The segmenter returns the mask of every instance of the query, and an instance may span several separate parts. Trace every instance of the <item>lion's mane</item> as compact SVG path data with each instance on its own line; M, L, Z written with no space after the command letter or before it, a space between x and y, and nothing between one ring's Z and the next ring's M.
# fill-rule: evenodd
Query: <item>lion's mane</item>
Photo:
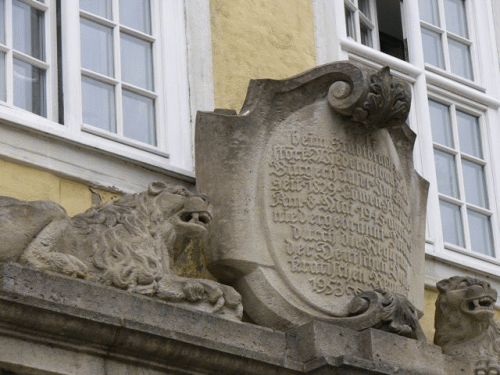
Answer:
M169 249L165 239L174 236L174 225L168 222L169 218L182 208L186 198L196 196L183 187L157 183L151 185L147 191L135 194L126 194L118 200L109 202L72 217L72 225L75 230L81 248L91 249L86 255L93 268L90 272L90 279L120 288L144 294L153 294L156 290L158 282L165 274L170 272L169 257L173 249ZM158 199L166 194L172 195L171 204L167 207L163 204L158 204Z

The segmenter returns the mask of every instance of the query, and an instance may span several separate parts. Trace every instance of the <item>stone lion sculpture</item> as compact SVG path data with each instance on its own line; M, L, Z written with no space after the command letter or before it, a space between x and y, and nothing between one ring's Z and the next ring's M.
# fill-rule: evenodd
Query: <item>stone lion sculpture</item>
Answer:
M53 271L173 302L184 304L200 310L218 313L230 319L241 319L242 313L241 297L234 289L211 280L179 277L173 269L175 262L188 246L199 247L207 231L211 218L211 206L206 197L189 192L186 188L153 182L146 191L136 194L126 194L118 200L109 202L72 217L68 216L64 208L52 201L39 201L29 202L7 197L0 197L0 262L18 262L43 270Z
M497 292L485 281L470 277L455 276L437 283L439 294L436 303L434 343L442 347L443 353L456 357L467 359L474 369L474 374L500 374L499 360L500 356L500 325L494 318L493 308L497 298Z

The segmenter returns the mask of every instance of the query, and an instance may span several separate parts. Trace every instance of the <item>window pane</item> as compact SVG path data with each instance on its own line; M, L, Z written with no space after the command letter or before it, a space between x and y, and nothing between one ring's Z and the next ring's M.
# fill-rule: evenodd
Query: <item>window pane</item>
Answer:
M82 90L83 112L83 122L87 124L92 125L111 132L116 132L115 117L115 104L114 87L86 77L82 77Z
M433 141L442 145L453 148L454 147L451 126L449 107L445 105L433 101L429 101L429 107L432 133Z
M45 109L46 105L45 90L45 71L24 62L14 59L14 105L18 107L42 116L46 115Z
M422 40L424 48L424 58L425 62L440 68L444 69L443 51L442 46L441 38L440 34L435 33L424 28L422 28Z
M123 91L123 111L124 133L125 136L139 141L153 145L156 145L156 134L154 108L154 103L153 99L147 98L127 91Z
M44 60L44 24L43 20L44 16L43 12L31 7L28 5L17 0L13 0L12 4L13 8L13 46L15 50L22 52L40 60Z
M451 71L454 73L470 80L473 80L472 67L469 46L451 39L448 39L449 49L450 55Z
M372 41L371 33L371 29L370 29L363 25L360 25L361 37L361 43L367 46L371 47L373 46Z
M419 0L419 11L421 20L434 25L439 26L439 21L438 4L436 0Z
M108 19L112 19L111 6L111 0L80 0L80 9Z
M153 78L152 55L152 44L143 40L121 33L121 53L122 75L122 80L126 82L149 90L153 90Z
M476 117L460 111L456 111L457 119L458 129L460 144L460 148L461 152L469 154L479 158L483 158L479 127L478 119Z
M472 162L466 160L462 160L462 165L464 180L465 187L466 201L470 203L481 207L488 208L488 202L486 186L485 180L484 169L482 166Z
M347 36L355 40L356 40L356 35L355 31L354 18L353 12L351 11L347 8L345 8L346 26L346 30Z
M434 150L435 161L437 178L438 182L438 191L443 194L450 196L450 197L459 198L458 194L458 190L456 170L454 159L454 156L444 152L436 150Z
M440 206L442 226L443 236L445 242L459 246L464 247L464 241L462 221L459 207L453 204L444 201L440 201Z
M0 0L0 43L5 44L5 0Z
M5 101L6 101L6 86L5 65L5 53L0 53L0 100Z
M461 36L465 38L468 38L467 26L466 21L465 4L465 0L444 0L446 20L446 29L451 32Z
M82 67L107 76L114 76L113 61L113 52L112 29L81 18L81 60Z
M471 247L473 251L481 253L490 256L494 256L494 249L493 242L490 219L488 216L481 214L471 210L468 210L468 216L469 228L471 240Z
M143 32L151 35L151 20L150 7L149 0L120 0L120 22L124 25Z
M358 1L359 10L369 19L371 19L371 15L370 11L369 0L358 0Z

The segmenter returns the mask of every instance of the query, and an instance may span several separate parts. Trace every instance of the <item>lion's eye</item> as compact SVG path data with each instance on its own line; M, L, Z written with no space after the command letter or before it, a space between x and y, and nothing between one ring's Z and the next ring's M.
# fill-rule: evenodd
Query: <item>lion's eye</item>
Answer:
M457 288L468 288L470 285L470 283L466 281L461 281L457 286Z

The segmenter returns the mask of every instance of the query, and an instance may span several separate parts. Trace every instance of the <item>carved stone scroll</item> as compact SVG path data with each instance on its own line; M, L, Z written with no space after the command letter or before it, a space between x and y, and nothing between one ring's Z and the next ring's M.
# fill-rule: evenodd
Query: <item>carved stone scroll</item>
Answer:
M427 185L413 170L412 153L415 136L404 123L409 110L410 100L409 86L392 78L387 67L377 74L350 62L339 62L319 67L284 81L251 80L245 103L239 115L221 111L198 113L196 139L197 185L210 196L214 204L214 220L207 253L210 269L220 278L234 284L242 296L246 312L255 323L277 328L288 328L315 318L359 329L366 328L367 317L359 318L349 317L349 302L360 293L380 289L401 294L421 310L423 305L422 281L424 258L424 228Z

